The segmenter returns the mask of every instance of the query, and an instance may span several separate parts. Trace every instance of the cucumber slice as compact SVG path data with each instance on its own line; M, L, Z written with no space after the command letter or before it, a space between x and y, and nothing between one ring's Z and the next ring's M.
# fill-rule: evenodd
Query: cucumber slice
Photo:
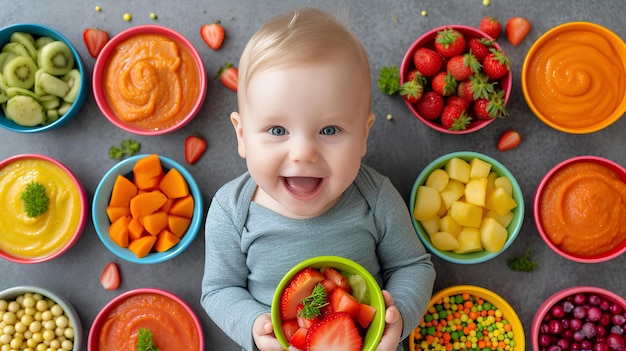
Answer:
M31 90L17 87L9 87L11 86L7 87L6 92L9 98L11 98L15 96L22 95L29 96L38 101L40 101L40 96L36 94Z
M53 122L57 120L60 116L59 111L55 109L51 109L46 111L46 119L45 124L48 124Z
M0 72L3 72L5 65L11 60L17 56L17 55L11 52L3 52L1 53L0 54Z
M46 111L53 110L55 110L59 108L61 104L61 100L57 96L51 95L45 95L40 98L40 100L41 104Z
M34 61L30 57L24 56L17 56L4 65L3 73L8 86L19 87L19 88L28 89L32 88L35 82L35 73L38 69Z
M68 93L70 89L67 83L61 79L53 75L46 72L42 72L38 75L38 79L39 78L35 84L37 85L39 89L47 94L56 95L54 96L63 97Z
M75 60L70 48L62 41L54 41L47 44L41 48L38 58L39 67L42 68L49 73L56 76L62 76L69 72L74 66Z
M80 72L76 69L72 69L61 79L67 83L70 89L67 94L63 96L63 100L72 103L76 100L81 87L81 76Z
M39 102L30 96L22 95L19 95L12 97L7 101L5 111L6 116L11 119L16 123L23 126L35 126L43 123L45 119L45 114L43 108Z
M27 49L21 43L15 42L10 42L6 44L2 47L2 52L9 52L13 53L18 56L31 57Z
M9 98L8 94L7 94L6 90L8 87L5 80L3 75L0 72L0 104L5 103Z
M58 110L60 116L62 116L66 114L69 111L73 104L64 101L64 102L61 103L61 105Z
M357 274L345 274L349 284L352 289L352 295L356 298L359 303L369 304L370 300L370 296L365 279L361 276Z
M35 41L33 37L30 33L20 32L13 32L10 37L10 42L16 42L22 44L25 48L32 59L35 60L37 59L37 50L35 46Z
M56 40L52 38L45 36L41 36L35 40L35 46L38 50L47 44Z

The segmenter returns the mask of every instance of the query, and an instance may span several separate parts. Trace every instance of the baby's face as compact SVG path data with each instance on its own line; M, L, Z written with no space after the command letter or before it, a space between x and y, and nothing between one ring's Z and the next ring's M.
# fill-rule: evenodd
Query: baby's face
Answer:
M375 116L369 112L369 86L361 76L355 66L347 64L345 60L338 58L329 61L292 67L273 67L257 73L250 81L239 106L239 113L233 113L231 118L237 133L239 154L246 159L249 172L258 185L254 201L276 212L291 218L309 218L322 214L332 207L355 178L366 150L367 137Z

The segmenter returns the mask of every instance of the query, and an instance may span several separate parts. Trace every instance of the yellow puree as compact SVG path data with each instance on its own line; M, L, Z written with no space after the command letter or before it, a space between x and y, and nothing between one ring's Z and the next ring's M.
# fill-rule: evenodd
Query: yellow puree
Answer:
M199 70L190 52L176 41L165 36L153 34L140 34L132 37L119 44L113 52L105 72L105 92L110 105L120 119L133 126L144 129L155 130L166 128L183 119L192 109L199 93Z
M626 71L618 53L608 41L598 34L591 31L570 31L558 35L542 45L529 62L528 92L536 108L555 124L570 128L580 128L591 127L599 124L618 108L626 93Z
M81 216L80 194L69 175L56 165L48 161L36 159L17 160L8 164L0 170L0 250L17 257L28 258L42 257L55 252L68 243L78 227ZM44 185L49 201L48 210L43 214L34 218L28 217L24 211L24 207L21 195L26 186L34 181Z
M613 171L606 167L592 162L579 162L570 165L556 172L546 186L540 201L540 217L542 225L549 239L556 245L568 252L585 256L595 255L613 249L626 239L626 184Z

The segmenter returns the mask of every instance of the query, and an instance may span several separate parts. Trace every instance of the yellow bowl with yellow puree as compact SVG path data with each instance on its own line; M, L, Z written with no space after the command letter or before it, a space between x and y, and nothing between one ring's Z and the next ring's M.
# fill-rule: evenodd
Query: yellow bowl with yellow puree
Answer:
M620 37L605 27L589 22L569 22L552 28L542 35L530 48L523 63L521 77L522 92L529 107L540 120L554 129L571 134L587 134L606 128L619 119L626 111L626 45Z
M87 196L79 179L63 164L48 156L37 154L23 154L10 157L0 162L0 235L0 257L19 263L38 263L50 260L63 254L73 246L80 236L85 226L87 215Z

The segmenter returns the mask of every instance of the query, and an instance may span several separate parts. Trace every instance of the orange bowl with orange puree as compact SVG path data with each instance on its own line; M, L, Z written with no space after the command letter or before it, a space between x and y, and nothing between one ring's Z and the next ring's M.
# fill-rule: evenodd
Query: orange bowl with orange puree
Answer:
M586 134L606 128L620 118L626 111L626 45L620 37L606 28L593 23L583 22L570 22L555 27L543 34L530 48L523 63L521 78L522 92L529 107L538 118L551 127L560 131L575 134Z
M569 259L580 262L601 262L618 256L626 250L626 170L615 162L597 156L579 156L567 160L554 167L541 181L535 194L534 211L535 222L542 238L557 253Z
M174 350L179 351L204 351L204 341L201 323L190 307L181 299L175 295L164 290L152 288L145 288L132 290L120 295L105 306L95 319L91 327L88 338L88 351L135 351L137 340L137 334L140 329L146 328L151 332L154 345L162 351Z

